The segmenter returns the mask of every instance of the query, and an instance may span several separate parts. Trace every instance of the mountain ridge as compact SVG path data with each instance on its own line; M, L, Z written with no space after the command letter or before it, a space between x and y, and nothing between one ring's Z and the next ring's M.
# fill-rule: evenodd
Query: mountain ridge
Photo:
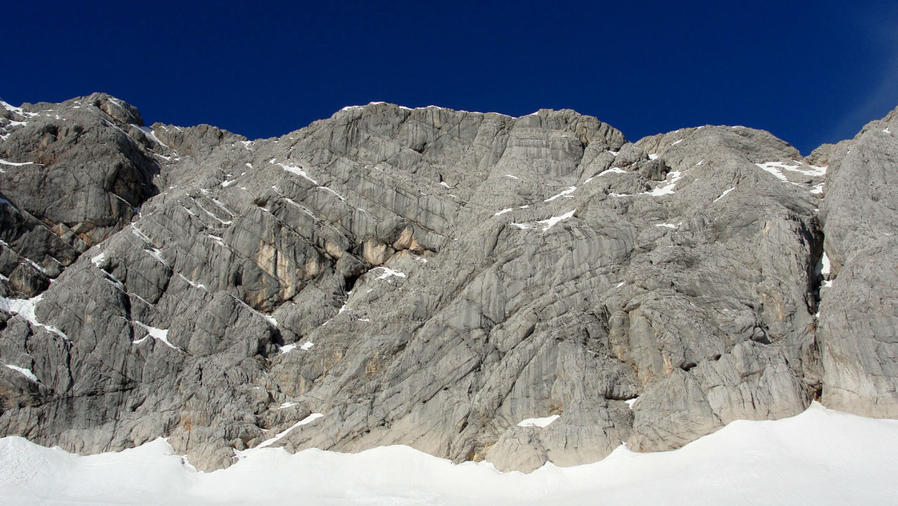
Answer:
M277 443L291 450L313 447L351 451L397 442L455 460L489 460L502 469L534 470L548 460L564 466L598 460L624 440L635 450L675 448L739 418L777 418L797 414L819 395L829 407L875 416L896 417L893 309L889 304L889 278L868 268L890 262L894 168L896 111L864 128L854 139L820 147L807 157L767 132L741 127L694 127L627 142L620 130L571 110L542 110L524 117L372 103L350 107L281 137L251 141L215 127L144 126L137 109L104 93L57 103L0 110L2 220L0 361L3 432L88 453L133 446L163 435L202 470L229 465L235 449L256 446L293 426ZM861 294L871 284L886 296L880 317L868 317L872 299ZM561 415L545 427L517 425L527 418ZM318 421L295 425L316 412ZM33 372L33 380L11 366Z

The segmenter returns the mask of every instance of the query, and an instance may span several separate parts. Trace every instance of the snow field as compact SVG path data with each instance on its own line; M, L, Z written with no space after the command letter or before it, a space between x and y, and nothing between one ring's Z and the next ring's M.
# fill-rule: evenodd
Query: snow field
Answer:
M898 420L875 420L833 411L816 404L800 415L776 421L737 421L716 432L675 451L641 454L620 447L599 463L563 468L548 464L530 474L497 472L489 463L452 463L403 446L382 447L351 455L311 449L292 455L279 448L258 448L240 452L238 461L230 468L210 473L195 472L162 438L130 450L84 457L38 446L18 437L0 438L0 500L6 504L453 504L509 505L514 504L686 504L820 504L898 504L898 487L894 487L894 472L898 467ZM327 423L327 415L313 414L287 430L299 430L302 425Z

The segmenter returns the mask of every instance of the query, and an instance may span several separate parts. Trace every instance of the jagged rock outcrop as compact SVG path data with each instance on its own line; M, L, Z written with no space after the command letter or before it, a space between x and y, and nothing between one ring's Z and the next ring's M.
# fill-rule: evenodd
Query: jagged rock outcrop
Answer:
M63 104L37 104L32 112L7 106L0 111L0 154L1 200L16 204L3 206L0 212L0 274L9 278L12 289L29 296L36 295L46 289L48 282L90 246L103 240L134 218L137 208L156 191L151 179L160 170L148 148L149 144L144 135L127 134L121 127L139 129L143 124L139 114L134 107L105 94L95 94Z
M58 103L3 107L0 150L0 275L0 431L83 452L125 448L163 435L202 470L227 466L237 450L262 444L353 451L384 444L405 444L454 460L487 459L501 469L532 470L548 460L565 466L601 459L623 441L639 451L675 448L735 420L776 418L799 413L816 397L837 408L875 416L895 416L894 292L891 217L898 201L888 185L895 176L898 145L887 131L896 113L836 147L823 147L808 158L766 132L740 127L698 126L628 143L620 132L590 116L550 109L519 118L427 107L414 110L383 103L349 108L281 138L252 140L212 127L143 126L137 109L105 94Z

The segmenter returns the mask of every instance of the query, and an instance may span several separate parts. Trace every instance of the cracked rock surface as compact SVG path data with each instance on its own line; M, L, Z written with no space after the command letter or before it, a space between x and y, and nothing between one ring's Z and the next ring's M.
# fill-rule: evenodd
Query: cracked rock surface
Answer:
M772 419L798 414L816 397L828 406L869 416L898 417L898 311L896 238L898 215L898 112L872 123L852 140L823 146L807 157L767 132L741 127L708 126L678 130L630 142L614 127L570 110L544 110L519 118L430 107L411 109L383 103L348 108L280 138L251 140L211 126L144 125L136 107L100 93L55 104L0 105L0 432L84 453L123 449L163 436L201 470L232 464L236 451L260 445L352 451L399 443L457 461L486 459L502 470L533 470L548 461L568 466L602 459L623 441L640 452L676 448L737 419Z

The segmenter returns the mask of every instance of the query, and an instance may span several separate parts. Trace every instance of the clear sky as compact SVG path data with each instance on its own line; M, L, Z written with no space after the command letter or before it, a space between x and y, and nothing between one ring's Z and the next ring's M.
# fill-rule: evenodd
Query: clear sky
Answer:
M280 135L327 116L345 106L383 100L409 106L437 105L460 109L522 115L543 108L571 108L610 123L634 141L643 136L701 124L737 124L769 130L807 154L819 144L852 137L864 123L879 118L898 105L898 2L847 1L613 2L436 2L432 1L208 2L123 1L111 2L8 1L2 10L0 97L11 103L61 100L104 90L138 106L147 122L159 121L181 125L208 123L254 138Z

